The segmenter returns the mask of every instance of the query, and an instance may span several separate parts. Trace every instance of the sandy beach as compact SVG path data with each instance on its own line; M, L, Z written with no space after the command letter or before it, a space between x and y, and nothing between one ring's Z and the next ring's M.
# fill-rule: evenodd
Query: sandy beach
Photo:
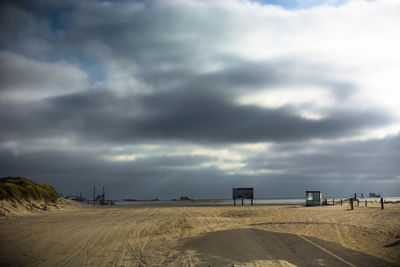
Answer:
M382 211L377 203L370 203L368 207L360 207L351 211L347 204L342 206L306 207L299 205L280 205L207 207L150 205L92 206L82 204L68 205L63 208L31 215L5 216L0 218L0 265L5 266L176 266L190 266L201 265L201 258L193 240L204 237L209 233L225 230L239 231L243 229L265 230L280 233L289 233L334 242L346 248L362 252L394 264L400 263L400 247L397 242L400 238L400 204L387 204ZM281 260L267 261L260 260L252 262L231 261L238 266L263 266L268 264L272 266L292 266L287 261Z

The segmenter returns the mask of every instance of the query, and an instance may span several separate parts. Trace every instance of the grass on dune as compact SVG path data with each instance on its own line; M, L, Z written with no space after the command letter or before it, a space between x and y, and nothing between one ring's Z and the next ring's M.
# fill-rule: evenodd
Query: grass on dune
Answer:
M5 177L0 179L0 200L4 199L7 200L36 200L50 202L54 202L61 197L55 190L52 186L45 184L39 184L32 181L26 178L20 177Z

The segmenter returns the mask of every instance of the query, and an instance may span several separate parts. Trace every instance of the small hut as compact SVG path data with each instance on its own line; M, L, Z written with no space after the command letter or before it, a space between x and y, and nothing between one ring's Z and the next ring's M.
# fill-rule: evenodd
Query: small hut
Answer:
M322 202L322 193L319 191L306 191L306 206L320 206Z

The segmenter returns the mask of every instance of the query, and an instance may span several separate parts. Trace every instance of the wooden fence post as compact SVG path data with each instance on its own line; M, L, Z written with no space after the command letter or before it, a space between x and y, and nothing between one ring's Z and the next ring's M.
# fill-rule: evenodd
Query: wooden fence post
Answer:
M382 197L380 201L381 203L381 208L383 211L384 207L384 202Z
M353 198L350 199L350 205L352 211L353 209Z
M367 200L365 200L365 207L367 207Z

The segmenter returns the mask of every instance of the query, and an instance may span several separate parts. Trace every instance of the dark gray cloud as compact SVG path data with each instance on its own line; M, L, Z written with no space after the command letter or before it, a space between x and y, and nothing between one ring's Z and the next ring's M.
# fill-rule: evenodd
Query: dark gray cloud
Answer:
M229 197L232 186L255 186L259 196L301 196L304 190L312 187L336 194L357 190L378 190L394 193L398 192L400 171L397 163L400 149L398 135L381 139L370 139L364 142L352 141L377 129L387 129L400 122L392 107L367 101L365 96L392 86L384 79L372 80L379 88L368 87L373 75L396 65L380 66L379 60L359 61L377 54L385 63L385 57L378 53L358 54L357 40L345 37L345 46L340 41L340 35L325 36L330 22L326 13L333 12L336 18L352 12L348 10L339 16L333 8L301 13L239 1L210 2L194 1L67 1L59 2L41 0L37 1L2 1L0 8L0 112L0 176L22 175L55 185L63 193L89 192L91 186L105 184L115 197L168 198L189 195L196 197ZM259 95L266 92L284 92L290 96L268 95L269 106L260 102L245 104L239 101L242 97ZM354 22L349 20L349 37L354 33ZM336 28L336 21L332 27L338 32L347 32L347 28ZM320 119L306 119L305 114L312 113ZM312 91L312 96L303 97L307 90ZM267 143L269 148L257 149Z
M358 133L366 128L385 125L391 121L391 117L384 112L356 110L332 110L329 117L319 120L311 120L303 118L296 114L296 110L290 107L268 109L250 105L237 105L230 99L229 92L216 92L205 89L190 90L185 88L184 90L172 91L142 96L118 97L108 91L93 91L85 93L73 94L48 99L39 106L33 105L24 107L3 105L1 119L5 128L0 135L4 138L19 138L37 136L70 135L79 134L83 140L94 140L121 143L137 142L141 140L157 140L164 139L200 142L214 142L233 143L271 141L275 142L307 140L314 138L334 138Z
M109 188L115 188L111 195L115 197L128 197L132 195L139 198L154 197L179 197L173 194L182 194L194 191L193 178L197 177L211 181L219 172L211 169L200 171L201 175L191 168L212 159L204 156L156 156L148 158L139 158L134 161L111 161L107 160L97 153L83 152L56 151L52 150L37 151L21 154L14 154L9 150L3 148L0 152L1 165L0 171L4 176L17 174L27 177L31 177L38 181L53 184L57 189L65 194L75 194L80 190L88 196L94 186L104 185ZM167 184L170 189L163 193L163 189L156 184ZM186 180L186 185L179 185ZM177 191L176 188L183 188Z
M207 90L200 91L185 91L175 94L167 93L154 96L145 97L144 105L152 111L148 116L144 115L134 126L135 131L147 136L164 137L211 141L244 142L271 141L301 140L319 137L329 138L351 133L370 126L388 122L389 118L383 114L357 111L346 112L346 110L340 111L334 111L330 118L315 121L302 118L298 116L288 107L273 109L266 109L253 106L238 106L229 101L229 96L216 94Z
M262 153L254 157L247 159L247 168L251 170L261 170L265 169L275 171L285 170L285 172L295 175L314 177L316 179L321 179L321 177L328 177L333 183L337 182L343 184L352 181L362 180L367 184L371 182L385 180L395 182L399 179L397 175L400 171L400 167L397 163L400 155L400 136L396 135L382 139L374 140L347 142L343 144L298 144L294 143L288 144L277 144L267 153ZM394 190L400 189L398 185Z
M0 150L0 158L3 163L0 169L0 173L9 174L18 173L35 179L42 182L48 182L54 184L58 190L67 194L76 194L82 191L87 196L91 196L92 187L105 185L108 192L112 197L159 198L167 199L187 195L198 198L230 197L231 188L237 186L255 186L258 197L296 196L301 197L306 189L316 189L321 190L328 196L347 196L354 192L380 191L389 194L395 194L399 191L397 174L400 170L394 161L400 157L400 135L384 139L364 142L355 142L350 145L320 145L315 153L304 154L304 146L298 145L289 149L278 146L267 154L261 154L256 158L247 159L247 166L248 170L270 169L284 172L280 173L260 173L256 175L229 175L215 167L197 168L197 164L205 163L213 159L201 156L157 156L122 162L110 162L100 157L98 153L74 153L63 151L42 151L16 155L5 149ZM288 158L283 158L281 154L277 152L283 149L290 152ZM375 156L371 157L372 152Z

